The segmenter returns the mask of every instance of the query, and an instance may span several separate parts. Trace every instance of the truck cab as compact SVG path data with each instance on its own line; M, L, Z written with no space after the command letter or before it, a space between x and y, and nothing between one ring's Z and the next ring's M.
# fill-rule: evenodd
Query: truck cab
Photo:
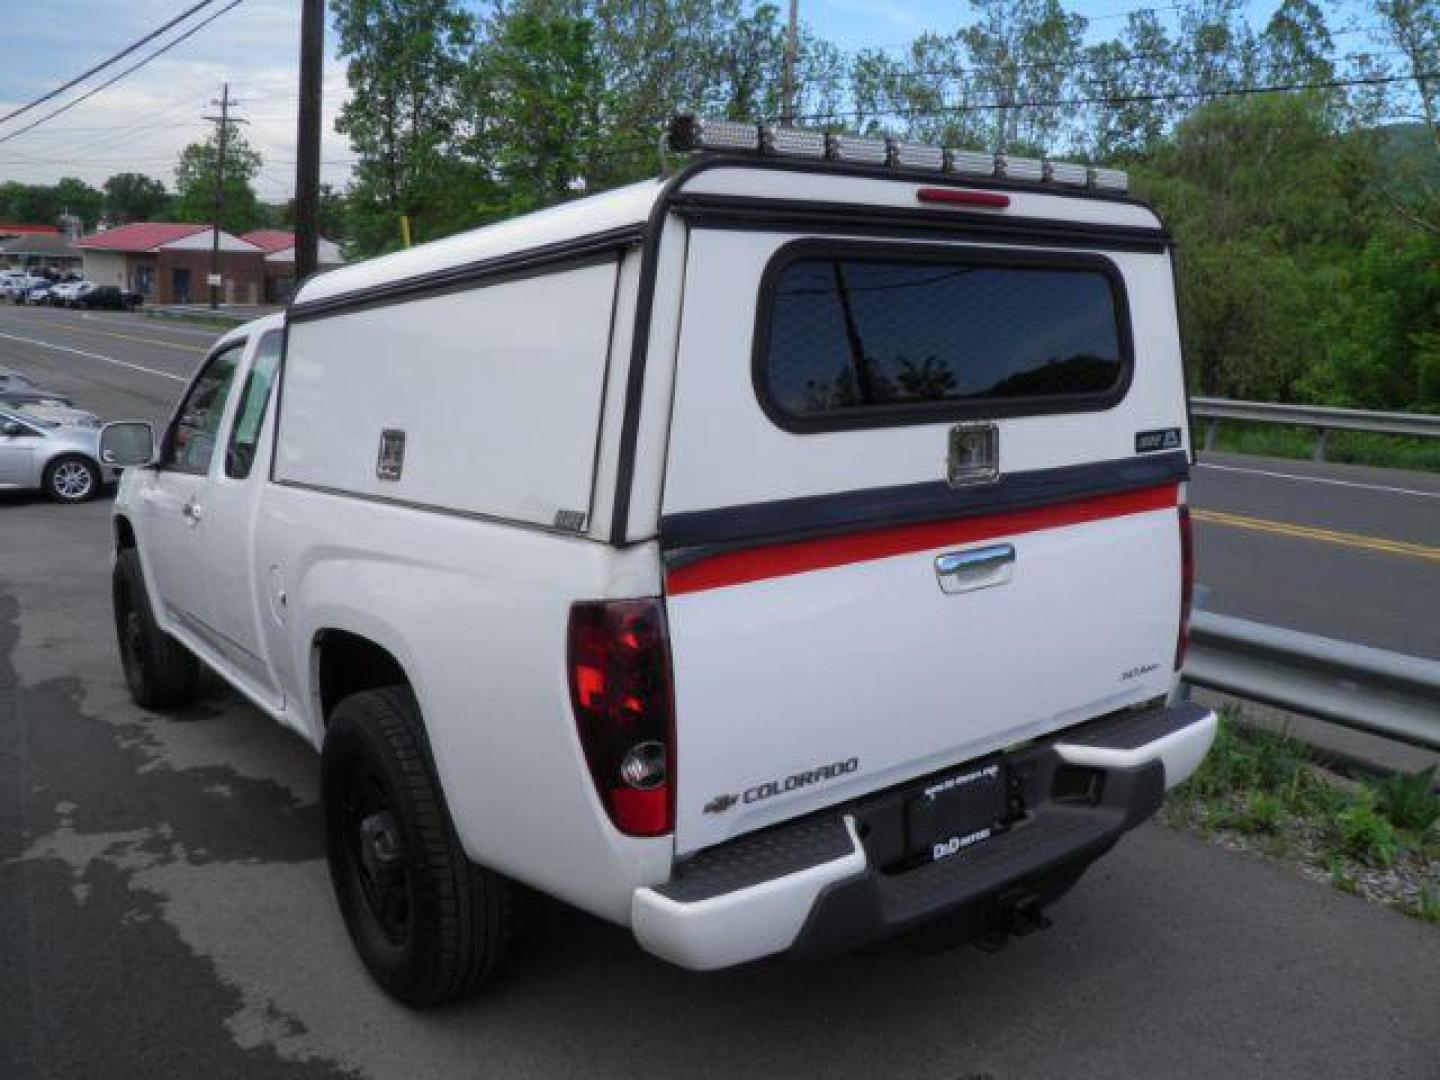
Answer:
M1193 580L1185 495L1190 445L1168 233L1110 169L683 118L671 140L694 159L673 174L341 269L306 281L289 309L218 340L163 434L115 424L104 433L110 461L128 463L116 507L116 624L132 694L153 708L185 701L202 662L319 749L332 873L345 922L372 975L401 1000L423 1006L475 988L499 965L515 881L631 928L642 948L694 970L899 938L959 941L1041 925L1043 910L1200 763L1215 733L1210 711L1175 700Z

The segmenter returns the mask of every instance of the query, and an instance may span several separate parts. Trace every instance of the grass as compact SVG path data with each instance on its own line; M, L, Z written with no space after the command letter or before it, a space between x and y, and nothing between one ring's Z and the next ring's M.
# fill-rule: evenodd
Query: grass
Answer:
M1331 432L1326 445L1326 460L1333 462L1422 471L1440 472L1440 440L1378 435L1360 432ZM1307 460L1312 456L1316 435L1312 428L1227 421L1219 424L1214 449L1220 451ZM1195 435L1197 442L1202 445L1207 421L1197 420Z
M157 320L187 324L222 330L228 330L249 320L243 317L221 313L212 314L194 313L157 312L153 310L146 310L142 308L141 313Z
M1213 749L1198 771L1170 794L1163 816L1169 823L1234 842L1298 864L1342 890L1392 903L1424 921L1440 921L1440 799L1433 789L1435 770L1359 783L1344 781L1315 764L1308 747L1283 733L1239 725L1234 709L1223 714Z

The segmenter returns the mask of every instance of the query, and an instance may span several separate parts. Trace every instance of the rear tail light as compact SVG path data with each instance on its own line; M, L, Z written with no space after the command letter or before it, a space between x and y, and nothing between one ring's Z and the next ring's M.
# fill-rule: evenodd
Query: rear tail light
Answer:
M1188 645L1195 576L1191 517L1182 486L1181 501L1178 507L1179 536L1181 556L1181 578L1180 611L1174 665L1176 672L1182 668Z
M673 830L674 760L673 712L668 638L663 606L659 599L580 602L572 605L569 623L569 679L572 704L585 757L598 794L616 828L631 836L658 836Z

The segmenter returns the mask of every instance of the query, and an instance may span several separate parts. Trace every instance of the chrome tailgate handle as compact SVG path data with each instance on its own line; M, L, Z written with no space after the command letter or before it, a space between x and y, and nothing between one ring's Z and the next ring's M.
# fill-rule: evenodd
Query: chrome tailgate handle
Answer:
M1015 550L1012 544L1004 543L943 554L936 557L935 566L940 588L947 593L958 593L1002 584L1010 580L1015 559Z

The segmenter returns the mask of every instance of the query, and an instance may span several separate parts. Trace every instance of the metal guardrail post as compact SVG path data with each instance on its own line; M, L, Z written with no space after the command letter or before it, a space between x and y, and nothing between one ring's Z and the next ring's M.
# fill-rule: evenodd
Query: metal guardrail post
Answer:
M1440 662L1197 610L1192 617L1190 644L1183 675L1187 682L1430 749L1440 750Z
M1322 462L1326 461L1325 454L1329 432L1328 428L1321 427L1316 429L1316 439L1312 453L1312 460L1316 462Z

